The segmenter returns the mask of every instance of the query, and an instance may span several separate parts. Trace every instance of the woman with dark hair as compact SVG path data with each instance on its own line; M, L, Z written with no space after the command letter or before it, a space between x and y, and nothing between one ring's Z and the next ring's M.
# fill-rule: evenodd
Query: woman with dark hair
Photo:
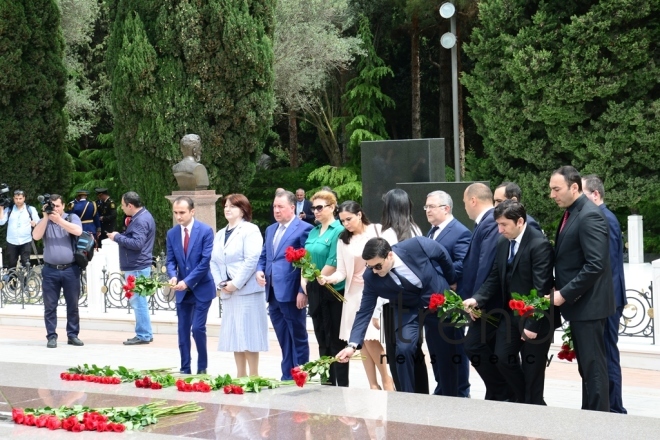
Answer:
M382 225L382 236L391 246L399 242L413 237L422 235L421 230L414 221L412 214L413 204L407 193L400 189L392 189L385 194L383 198L384 204L381 221ZM385 303L382 309L383 331L386 344L386 351L390 369L395 385L399 388L399 381L395 363L396 355L396 333L395 316L396 310L391 304ZM421 346L422 339L420 336L416 355L415 370L415 393L429 394L428 374Z
M216 234L210 267L217 289L217 294L222 301L223 310L218 351L234 352L238 378L248 376L246 365L249 366L249 376L258 376L259 351L268 351L268 329L265 298L265 289L257 283L255 275L257 264L263 247L263 239L258 227L252 223L252 208L247 198L241 194L231 194L225 198L224 214L229 224Z
M347 301L343 306L339 335L339 339L348 342L356 314L360 306L364 284L362 276L365 270L365 262L362 258L362 252L367 241L372 238L380 236L380 225L371 224L358 203L353 201L346 201L339 206L339 218L345 229L339 236L339 241L337 247L337 269L334 274L320 277L319 284L323 285L327 282L334 284L345 281L345 297ZM384 389L390 391L394 391L394 383L387 370L387 364L383 362L385 351L380 341L380 313L377 309L367 330L361 352L364 356L363 363L371 389L381 389L377 381L376 369L378 369Z
M337 206L337 200L333 193L328 191L318 191L311 199L313 212L318 223L309 233L305 246L311 256L312 261L320 270L322 275L327 276L335 272L337 265L337 247L338 237L344 229L340 222L333 217ZM339 339L339 334L343 302L339 301L326 289L319 285L319 281L307 282L304 278L300 281L308 297L309 303L308 313L312 318L316 338L319 345L319 356L334 356L345 347L345 343ZM331 365L329 379L331 385L340 386L349 386L349 376L348 363L341 365L337 362ZM335 287L339 293L343 295L344 282L340 282Z

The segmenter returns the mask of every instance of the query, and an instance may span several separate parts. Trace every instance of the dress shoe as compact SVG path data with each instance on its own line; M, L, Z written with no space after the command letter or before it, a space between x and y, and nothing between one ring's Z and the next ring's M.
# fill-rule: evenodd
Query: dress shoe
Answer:
M137 339L139 340L139 338L140 337L136 336L135 337L127 339L127 341L129 341ZM151 338L147 341L149 342L153 342L153 338Z
M57 338L53 337L52 337L48 339L47 346L49 348L56 348L57 346Z
M207 370L205 369L201 370L198 370L197 374L207 374Z
M123 345L137 345L148 344L151 342L149 341L139 339L137 336L133 338L123 342Z
M79 338L74 336L75 337L69 337L68 340L67 344L70 345L78 346L82 346L85 344Z
M182 374L190 375L191 373L190 371L180 370L179 373Z

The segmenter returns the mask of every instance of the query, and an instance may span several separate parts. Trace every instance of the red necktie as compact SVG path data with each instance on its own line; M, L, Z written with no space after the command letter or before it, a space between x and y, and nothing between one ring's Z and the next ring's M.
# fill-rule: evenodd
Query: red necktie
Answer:
M128 227L131 221L131 217L127 216L125 219L125 226Z
M568 212L570 211L565 211L560 228L560 233L562 232L564 228L570 213Z
M183 243L184 249L184 254L188 254L187 253L189 242L190 236L189 238L188 229L186 228L184 228L184 245Z

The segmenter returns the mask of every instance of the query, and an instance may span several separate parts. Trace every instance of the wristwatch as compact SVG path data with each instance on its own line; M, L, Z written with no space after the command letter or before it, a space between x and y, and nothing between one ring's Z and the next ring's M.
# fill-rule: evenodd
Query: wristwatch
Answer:
M349 347L353 349L353 350L357 350L358 345L356 343L350 342L349 342L346 347L347 348Z

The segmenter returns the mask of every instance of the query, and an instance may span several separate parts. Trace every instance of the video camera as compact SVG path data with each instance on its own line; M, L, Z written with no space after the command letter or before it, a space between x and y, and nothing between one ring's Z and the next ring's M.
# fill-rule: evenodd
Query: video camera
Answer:
M40 203L42 203L42 209L46 214L50 214L54 212L54 207L51 200L51 195L49 194L42 194L44 195L39 195L37 198Z
M1 183L0 186L0 207L4 207L9 205L14 201L8 195L10 191L10 190L9 186L5 183Z

